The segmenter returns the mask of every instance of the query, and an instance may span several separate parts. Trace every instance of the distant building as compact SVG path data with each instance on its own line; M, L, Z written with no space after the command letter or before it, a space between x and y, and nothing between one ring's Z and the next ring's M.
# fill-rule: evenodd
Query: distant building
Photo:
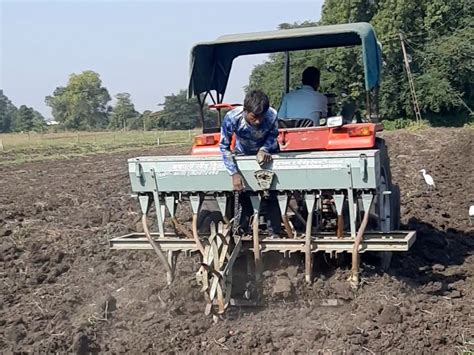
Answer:
M47 120L45 121L48 126L52 126L57 125L60 123L54 120Z

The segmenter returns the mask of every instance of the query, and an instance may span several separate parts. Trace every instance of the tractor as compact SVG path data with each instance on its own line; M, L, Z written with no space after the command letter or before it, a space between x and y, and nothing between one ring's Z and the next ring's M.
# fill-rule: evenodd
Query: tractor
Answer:
M200 259L199 270L196 275L206 299L205 314L222 315L230 305L239 303L233 291L233 268L245 268L256 286L257 300L262 278L262 257L269 252L286 257L295 253L304 256L305 282L313 282L313 259L318 251L332 256L351 255L352 266L349 281L354 288L360 285L360 253L378 252L387 268L392 252L406 252L415 241L416 231L400 231L400 195L398 187L392 182L388 152L384 140L375 135L384 129L378 118L378 93L381 77L381 49L372 26L366 22L222 36L215 41L196 44L191 50L189 96L198 98L204 131L195 137L190 155L137 157L128 160L128 169L132 190L138 200L142 215L144 233L133 233L110 239L111 249L155 249L170 284L175 276L178 254L198 254ZM337 113L337 96L328 92L329 114L317 127L303 119L279 122L279 151L268 168L262 169L254 156L234 156L245 183L245 193L249 194L253 210L249 233L240 233L238 227L241 208L219 151L220 127L224 111L238 106L223 101L234 58L245 55L281 52L285 54L284 74L284 91L289 92L291 51L348 46L361 46L366 94L365 113L356 120L353 109L344 107ZM261 203L270 192L275 190L286 238L270 239L261 216ZM177 207L186 204L190 205L192 221L189 226L179 222L176 213ZM207 125L203 114L207 99L212 100L211 108L217 111L215 124ZM151 210L156 216L156 232L150 232L147 217ZM252 262L237 263L243 256Z

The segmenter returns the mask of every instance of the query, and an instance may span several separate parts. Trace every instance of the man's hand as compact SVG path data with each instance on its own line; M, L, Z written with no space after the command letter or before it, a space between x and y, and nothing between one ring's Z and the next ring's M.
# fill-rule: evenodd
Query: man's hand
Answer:
M257 152L257 161L258 163L261 167L267 163L271 162L272 160L272 155L262 150L259 150L258 154Z
M235 191L239 191L243 190L244 187L242 178L240 174L238 173L233 175L232 176L232 180L233 188Z

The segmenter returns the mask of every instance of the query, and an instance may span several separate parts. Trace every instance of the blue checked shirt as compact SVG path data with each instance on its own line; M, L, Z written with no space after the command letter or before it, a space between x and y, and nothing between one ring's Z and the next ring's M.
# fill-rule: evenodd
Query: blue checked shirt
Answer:
M220 149L225 166L230 175L235 175L238 171L236 163L233 158L230 146L233 133L236 139L235 146L235 153L241 155L256 155L260 149L268 153L276 153L279 149L277 139L278 134L277 115L276 110L270 107L264 115L261 123L258 127L254 127L247 123L244 117L243 107L238 107L228 112L225 116L222 124L221 131Z

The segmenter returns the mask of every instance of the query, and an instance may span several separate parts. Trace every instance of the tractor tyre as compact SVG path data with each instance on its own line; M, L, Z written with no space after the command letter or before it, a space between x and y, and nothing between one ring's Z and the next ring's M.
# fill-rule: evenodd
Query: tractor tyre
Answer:
M392 193L389 195L390 207L390 222L388 228L390 230L398 230L400 227L400 191L399 187L392 182L392 176L390 168L390 161L387 148L384 140L380 138L376 138L375 150L377 148L380 152L381 176L386 191L390 191ZM375 205L377 205L375 210L377 215L379 214L378 209L378 200ZM380 224L377 229L382 230Z
M398 185L393 185L392 183L392 185L391 192L392 190L391 199L391 206L392 212L391 225L391 229L395 231L400 229L401 212L400 197L400 189Z
M209 234L210 232L210 226L213 221L216 225L223 220L222 215L220 211L216 200L204 200L201 206L200 211L198 215L198 233Z
M375 149L380 150L381 177L383 189L382 190L391 192L391 194L387 195L389 202L386 206L390 209L384 212L390 216L390 219L388 225L382 226L380 216L380 205L379 207L380 200L384 198L379 195L374 205L374 213L376 214L377 224L377 229L383 231L385 228L391 231L400 229L400 188L392 183L392 176L390 168L390 160L387 147L384 140L380 138L376 138ZM391 263L393 252L381 252L378 253L381 269L385 271L389 269Z

